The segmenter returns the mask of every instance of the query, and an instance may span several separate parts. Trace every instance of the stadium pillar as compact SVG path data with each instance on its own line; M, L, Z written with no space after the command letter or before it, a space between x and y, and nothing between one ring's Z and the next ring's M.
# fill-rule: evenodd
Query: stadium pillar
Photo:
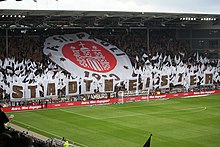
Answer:
M149 32L149 28L147 28L147 52L149 55L150 51L149 46L149 42L150 38L148 37L150 37Z
M9 49L8 44L8 28L6 28L6 36L5 34L6 38L5 37L6 41L6 57L8 57L8 49L9 51L8 47Z

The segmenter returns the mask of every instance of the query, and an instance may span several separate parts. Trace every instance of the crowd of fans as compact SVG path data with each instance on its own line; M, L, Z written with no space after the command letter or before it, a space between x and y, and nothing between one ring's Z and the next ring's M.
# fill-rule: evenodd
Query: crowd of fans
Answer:
M127 53L130 58L134 60L136 56L142 56L144 53L154 55L158 53L162 53L164 54L173 56L179 53L179 50L187 56L191 51L188 42L180 42L175 39L175 34L174 30L150 30L149 50L147 47L147 39L146 30L140 30L118 29L113 29L109 30L103 30L99 31L95 30L87 32L97 38L104 40L111 43L111 44L115 45L120 49ZM29 35L23 34L21 35L9 36L8 43L8 54L7 58L14 58L19 61L26 59L30 59L36 62L43 62L44 58L43 51L42 51L44 44L45 38L51 35L46 34L44 35L41 34L37 35ZM6 59L6 40L5 36L0 36L0 59Z
M159 52L164 54L175 55L180 51L183 53L190 53L190 48L188 42L180 42L175 39L175 30L150 30L150 40L149 49L147 49L147 39L146 30L126 29L107 29L105 30L90 30L86 32L92 35L96 38L104 40L111 43L111 44L115 45L122 50L127 53L130 58L135 58L136 56L140 56L149 51L148 55L149 54L155 55ZM44 33L46 34L30 35L22 34L16 35L18 34L13 34L9 36L8 43L8 55L7 57L11 58L15 58L17 60L30 59L37 62L41 62L45 59L42 51L44 44L45 39L51 34ZM5 36L0 36L0 59L6 58L6 39ZM81 33L81 30L77 31ZM69 32L64 32L67 33Z
M14 37L9 37L8 42L8 54L7 58L14 58L19 61L20 60L27 59L31 59L37 62L41 62L43 59L42 49L43 47L43 39L38 36L16 36ZM6 44L5 37L0 37L0 59L2 59L6 58Z
M48 146L47 143L37 138L33 137L28 134L28 132L20 132L16 130L15 130L12 128L7 128L5 132L0 134L0 147L10 147L8 146L13 147L29 147L33 146L34 147L44 147Z
M68 142L68 147L79 147L78 145L74 144L74 145L65 139L64 137L59 139L57 138L48 138L47 140L43 140L39 138L37 138L32 135L30 135L28 131L19 131L14 129L10 127L7 127L5 131L6 132L0 133L0 147L62 147L66 145Z
M172 73L173 70L177 70L185 67L190 72L200 72L201 74L205 71L215 71L214 81L219 82L220 61L216 60L210 60L197 54L192 52L188 42L181 42L175 39L175 31L169 30L150 30L150 39L149 49L147 49L147 43L146 30L114 30L92 31L87 32L96 38L104 40L113 44L128 54L135 69L135 73L143 76L145 74L153 72L156 77L161 71L165 71ZM34 82L43 80L44 78L51 79L59 77L63 82L65 78L71 78L71 75L50 61L43 53L44 39L49 35L27 35L23 34L23 36L9 37L9 48L8 55L6 58L5 45L5 37L0 37L0 86L0 97L9 100L10 83L15 82L34 83ZM62 82L60 89L65 85Z

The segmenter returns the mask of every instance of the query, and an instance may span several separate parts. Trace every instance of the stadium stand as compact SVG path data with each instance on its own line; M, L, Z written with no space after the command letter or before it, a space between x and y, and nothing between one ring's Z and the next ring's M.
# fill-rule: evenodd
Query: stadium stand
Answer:
M109 31L99 31L89 32L97 38L100 38L118 46L126 52L129 56L135 69L135 72L150 74L148 71L153 73L156 77L161 71L166 70L171 77L175 74L177 69L181 70L186 70L189 72L194 73L198 71L202 74L206 71L220 70L220 64L218 60L210 60L206 57L201 56L197 53L190 51L188 43L183 43L176 40L172 31L166 30L165 31L157 30L152 34L152 40L150 43L150 53L147 53L146 48L146 38L143 33L142 35L140 30L135 31L130 33L123 30L116 30L119 32L111 32L109 35ZM47 56L43 55L42 49L43 45L43 39L37 38L32 38L33 36L25 34L20 37L16 38L9 38L9 55L6 59L5 53L1 52L0 69L0 80L3 85L1 85L1 98L9 102L9 84L13 82L26 82L30 84L36 82L36 80L42 79L46 77L50 79L57 77L63 77L60 79L70 78L71 76L69 73L62 69L54 63L49 60ZM214 77L214 81L219 85L219 75L217 71ZM27 105L21 101L19 105ZM0 41L4 42L3 37ZM3 46L0 51L4 50ZM10 106L10 103L7 104ZM173 87L176 85L172 85Z

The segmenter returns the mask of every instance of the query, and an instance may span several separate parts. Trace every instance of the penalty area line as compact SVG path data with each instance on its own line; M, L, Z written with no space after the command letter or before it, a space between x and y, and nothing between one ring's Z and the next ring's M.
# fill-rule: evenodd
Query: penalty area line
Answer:
M98 118L86 115L78 113L75 112L62 109L58 109L61 111L68 113L70 113L81 116L93 119L98 119Z
M81 114L71 111L60 109L59 110L67 113L71 113L77 115L89 118L99 120L111 119L118 118L128 117L137 116L141 116L146 114L142 113L144 114L140 113L136 113L124 115L115 116L111 116L107 117L109 116L98 118L100 117L94 117L82 114Z

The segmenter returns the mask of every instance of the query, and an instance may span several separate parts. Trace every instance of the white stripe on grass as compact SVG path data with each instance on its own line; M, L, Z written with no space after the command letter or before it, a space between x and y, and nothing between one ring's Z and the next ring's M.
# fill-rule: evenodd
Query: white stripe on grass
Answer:
M77 115L89 118L94 119L100 120L105 119L116 118L129 117L142 115L146 115L143 113L136 113L125 115L116 116L104 117L95 117L83 114L77 113L75 112L62 109L59 109L59 110L67 113L71 113Z
M21 122L16 120L13 120L13 121L18 123L29 127L29 128L33 128L34 129L45 133L56 137L58 138L62 138L62 136L60 136L54 133L50 132L47 131L33 126L26 123ZM67 141L68 140L79 145L83 147L89 147L85 145L77 142L69 139L67 137ZM33 130L32 132L34 132Z
M173 104L177 104L181 102L174 102L158 103L153 103L157 101L150 101L152 102L147 102L137 106L125 105L128 104L132 104L130 103L121 104L103 105L95 105L94 107L97 109L103 109L103 106L106 110L106 108L108 109L112 109L116 110L114 109L120 110L118 109L122 110L120 109L134 108L138 108L152 106L168 105ZM121 105L119 106L123 105L123 107L117 107L117 105Z
M61 111L68 113L70 113L81 116L93 119L99 119L97 117L93 117L91 116L78 113L74 112L75 111L70 111L62 109L58 109Z
M207 109L207 107L191 107L187 108L177 109L164 111L154 112L146 113L147 115L154 114L158 114L171 113L175 112L186 113L194 113L203 111Z
M158 103L155 101L151 101L153 102L148 102L143 105L139 106L127 106L119 108L121 109L132 108L145 107L150 106L154 106L167 105L171 105L169 104L173 105L171 104L177 104L181 102L168 102ZM154 103L155 102L157 103Z
M72 111L61 109L58 110L68 113L74 114L76 115L85 117L98 120L111 119L117 118L130 117L141 116L145 115L158 114L170 113L174 112L189 113L194 113L203 111L207 109L206 107L188 107L190 108L186 108L175 110L171 110L156 112L140 113L136 113L130 112L133 114L129 114L125 115L121 114L116 116L102 117L95 117L83 114L82 114Z

